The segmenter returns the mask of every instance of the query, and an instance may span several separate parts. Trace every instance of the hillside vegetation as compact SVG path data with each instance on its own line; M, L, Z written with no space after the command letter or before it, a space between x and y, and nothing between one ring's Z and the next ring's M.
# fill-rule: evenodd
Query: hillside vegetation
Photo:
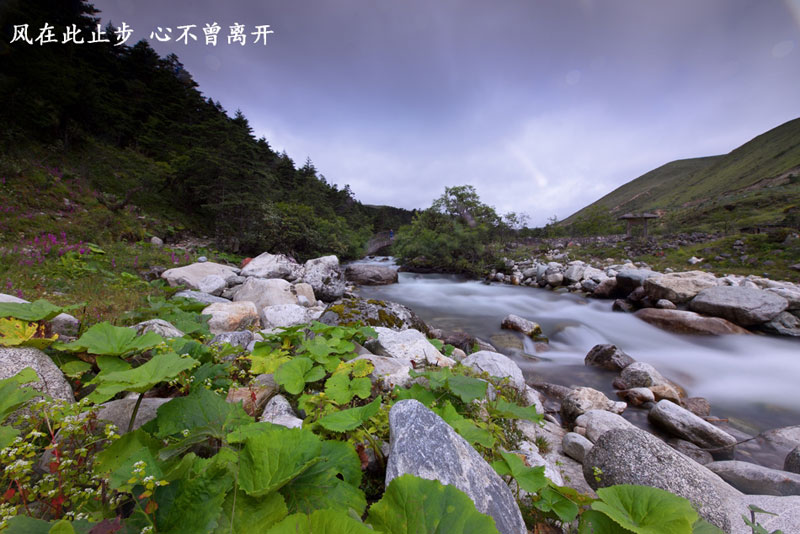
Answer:
M785 226L797 228L800 208L796 200L800 197L800 119L794 119L755 138L725 155L681 160L668 163L641 176L622 186L564 220L562 224L573 224L599 210L616 217L629 212L655 212L662 216L660 228L667 231L702 230L725 231L767 226Z

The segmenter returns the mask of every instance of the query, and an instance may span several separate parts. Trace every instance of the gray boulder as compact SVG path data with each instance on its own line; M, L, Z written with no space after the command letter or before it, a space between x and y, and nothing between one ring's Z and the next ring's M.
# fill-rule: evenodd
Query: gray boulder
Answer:
M193 290L184 290L176 292L173 296L173 298L184 298L205 304L220 303L226 303L231 301L228 299Z
M714 461L713 456L708 452L702 449L696 445L688 441L678 438L672 438L666 439L666 443L673 448L700 464L705 465Z
M55 399L74 402L75 398L72 389L61 371L45 353L35 348L12 348L0 347L0 379L5 379L14 376L25 368L30 367L37 373L39 380L26 385Z
M564 273L564 281L568 284L572 284L580 281L584 278L584 274L587 267L585 263L581 261L573 261L568 264L566 269Z
M537 323L513 314L510 314L504 318L501 324L501 328L518 331L530 337L534 338L542 335L542 329Z
M724 318L743 326L757 325L771 320L788 308L788 300L774 293L762 290L743 287L719 286L703 290L689 303L691 311Z
M745 524L741 517L743 515L750 517L748 506L753 505L777 515L757 514L756 519L767 532L781 531L785 534L800 532L800 496L790 496L780 497L768 495L744 495L737 504L732 521L734 523L733 534L752 534L751 528Z
M198 291L216 296L220 296L227 287L228 281L220 275L209 275L200 280L197 287Z
M800 337L800 318L790 312L784 311L771 320L761 325L761 329L768 332L780 335L798 337Z
M800 495L800 474L773 469L747 462L739 461L719 461L706 464L707 468L718 475L729 484L740 491L746 494L783 496L794 495Z
M614 371L620 371L636 361L614 345L610 344L598 344L593 347L586 356L584 361L585 365L590 366L598 367Z
M644 431L634 428L623 429L611 429L600 436L595 445L585 456L583 467L584 477L593 488L605 487L617 484L631 484L652 486L677 494L689 500L703 518L730 533L735 523L731 518L740 513L738 505L741 494L709 470L674 450L657 438ZM595 478L595 468L600 469L599 482Z
M687 410L668 400L660 400L647 416L651 422L667 430L676 436L691 442L702 448L715 449L723 454L732 451L732 447L736 444L736 438Z
M332 302L339 298L344 294L345 288L345 278L338 259L335 255L331 255L308 260L304 266L303 282L310 284L313 288L315 295L320 299L326 302Z
M346 267L345 272L345 276L347 280L360 285L386 285L398 282L398 273L396 269L386 266L363 264L354 264Z
M234 302L252 302L258 310L263 310L265 307L284 304L297 304L297 298L290 283L282 279L266 279L254 277L250 277L239 289L234 296Z
M412 328L427 334L429 333L429 328L414 312L405 306L394 302L354 297L349 297L335 301L328 306L319 321L325 324L333 325L352 326L359 322L365 325L376 327L378 326L401 330Z
M620 377L621 381L625 384L626 388L648 387L656 385L666 384L667 380L651 365L643 362L636 362L629 365L622 370Z
M365 346L374 353L378 355L394 358L408 363L415 362L445 367L455 366L455 361L440 353L428 340L426 336L417 330L409 329L401 331L397 331L382 327L376 327L375 330L378 335L377 339L368 341Z
M526 387L525 379L521 370L518 365L505 355L495 352L482 350L471 354L461 362L464 365L473 368L480 372L486 372L491 376L501 378L509 377L511 385L520 391L524 391Z
M591 410L578 417L575 421L574 432L583 435L588 438L591 442L596 443L599 438L605 433L614 429L622 429L635 428L634 425L619 415L605 410Z
M261 312L261 322L263 328L288 327L309 322L309 315L313 315L313 311L309 313L311 309L297 304L281 304L264 307Z
M217 303L211 304L202 310L202 314L212 315L208 321L210 332L214 334L218 334L226 332L238 331L253 326L258 326L260 321L259 315L253 302L246 301L242 302L235 302Z
M795 448L786 456L784 464L784 470L791 473L800 474L800 446Z
M219 264L212 262L203 262L166 270L160 275L171 286L183 285L192 290L201 291L200 286L202 281L207 277L213 275L219 276L226 281L238 275L239 269L225 265Z
M623 402L615 402L609 399L601 392L592 388L586 387L579 387L574 389L562 400L560 412L562 417L567 424L571 424L579 416L591 410L604 410L619 414L623 412L627 405Z
M186 334L167 321L157 318L138 323L130 327L136 331L138 335L142 335L148 332L153 332L164 338L179 338Z
M637 288L643 286L645 280L652 277L661 275L660 273L647 269L626 268L619 271L616 276L616 289L626 296Z
M279 394L273 396L267 403L259 419L259 422L269 422L273 424L284 426L288 428L298 428L302 427L303 420L298 418L291 406L286 398Z
M133 410L138 400L138 394L136 397L126 398L115 400L102 404L100 409L97 414L97 418L115 425L119 434L125 434L128 430ZM173 399L169 398L143 398L138 409L132 430L135 430L156 417L158 408Z
M694 312L674 309L645 308L637 311L633 314L638 318L652 325L667 331L683 334L712 335L741 334L750 334L749 331L725 319L718 317L707 317Z
M412 379L409 374L413 368L408 362L394 358L369 354L362 354L353 360L365 359L369 361L373 364L374 368L370 376L373 383L378 382L384 391L391 391L395 386L402 387L408 386Z
M583 463L585 456L594 445L594 444L582 435L574 432L565 433L562 443L563 452L580 463Z
M701 291L708 288L718 286L718 281L713 274L701 271L689 271L687 272L679 272L649 277L644 281L643 286L645 293L654 302L661 299L665 299L674 303L682 303L687 302L693 298Z
M276 278L292 281L302 278L303 274L303 267L292 259L282 254L275 255L265 252L254 258L242 269L241 273L243 276L263 278L269 279Z
M654 393L651 389L642 387L630 388L632 389L619 390L616 392L619 397L632 406L641 406L649 402L655 402L655 397Z
M227 343L233 346L244 348L248 347L248 345L256 339L254 332L247 330L242 330L240 331L224 332L216 335L209 344L211 345Z
M386 470L385 483L387 487L393 479L407 473L424 478L455 486L470 497L479 511L492 517L500 534L528 534L516 502L508 486L485 460L459 435L442 419L416 400L403 400L394 405L389 413L391 450Z

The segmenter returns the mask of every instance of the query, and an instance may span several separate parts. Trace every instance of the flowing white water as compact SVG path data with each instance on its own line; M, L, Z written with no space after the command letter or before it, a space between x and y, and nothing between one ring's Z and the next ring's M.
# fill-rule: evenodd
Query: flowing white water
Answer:
M547 381L568 385L588 385L612 394L613 373L585 367L582 362L587 352L597 343L613 343L637 360L652 364L663 374L685 387L689 395L706 397L712 404L712 414L732 418L742 429L758 430L800 423L800 340L767 336L688 336L669 333L647 324L631 315L611 311L611 302L596 300L534 288L481 283L447 275L427 275L400 273L399 284L379 287L361 287L360 293L363 297L395 301L408 306L430 325L448 330L461 330L486 340L501 333L500 324L505 316L513 313L539 323L550 342L550 349L536 354L534 344L519 337L524 344L524 350L502 349L519 363L529 381ZM528 359L522 352L537 356Z

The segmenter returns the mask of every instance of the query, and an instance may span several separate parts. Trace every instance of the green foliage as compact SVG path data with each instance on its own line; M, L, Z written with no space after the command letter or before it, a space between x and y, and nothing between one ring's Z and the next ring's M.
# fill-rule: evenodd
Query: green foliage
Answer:
M157 355L141 366L125 370L99 374L89 383L96 385L96 389L88 396L94 403L101 403L110 399L119 392L126 391L143 393L156 385L173 379L181 373L190 369L199 363L195 359L182 357L172 352Z
M30 347L43 349L55 342L58 336L46 337L46 329L41 323L29 322L13 318L0 318L0 346L13 347Z
M309 515L301 514L294 514L288 517L266 532L266 534L292 534L303 533L326 534L376 534L374 531L344 512L333 510L317 510Z
M275 381L285 389L288 393L296 395L303 391L306 383L315 382L322 379L326 375L324 366L317 365L309 358L297 357L288 361L280 366L275 373Z
M335 412L324 416L317 421L322 427L333 432L346 432L354 429L360 426L377 413L381 406L382 397L378 397L370 403L363 406L348 409Z
M23 369L15 375L6 379L0 380L0 423L2 423L15 411L21 407L30 400L41 394L34 389L23 385L29 383L38 381L39 377L33 369L28 367ZM0 449L3 449L12 443L20 433L18 429L8 426L0 426Z
M138 337L136 331L130 328L114 326L104 321L89 328L79 339L70 343L56 345L56 349L71 352L83 352L96 355L124 356L136 352L140 352L151 349L164 342L162 337L152 332L148 332Z
M751 504L747 507L750 512L750 518L742 514L742 518L747 526L751 527L752 533L755 534L783 534L781 530L776 530L771 533L758 522L756 520L756 514L777 515L777 514L764 510L757 506Z
M48 321L60 314L65 312L82 306L81 304L63 307L54 305L46 300L40 299L30 303L22 303L0 302L0 318L11 317L31 322Z
M698 515L688 500L660 489L647 486L619 485L597 490L599 500L592 503L592 510L604 514L625 531L640 534L690 534L693 530L693 525L698 521ZM596 534L603 532L596 529Z
M477 511L471 499L458 489L450 485L443 485L437 481L420 478L407 474L394 479L388 486L381 500L370 508L367 522L378 531L388 534L432 534L445 532L455 534L497 534L497 529L492 518Z

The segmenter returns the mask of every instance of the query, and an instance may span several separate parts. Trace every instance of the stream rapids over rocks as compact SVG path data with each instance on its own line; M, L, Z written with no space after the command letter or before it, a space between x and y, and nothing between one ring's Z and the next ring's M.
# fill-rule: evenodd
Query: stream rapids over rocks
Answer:
M365 298L394 301L409 307L431 326L445 330L462 331L492 343L499 351L511 357L522 369L528 384L547 382L568 386L588 386L604 392L611 400L616 398L612 384L617 373L584 365L584 358L593 345L612 343L636 360L651 364L665 376L685 388L689 396L705 397L711 404L713 416L729 420L722 426L743 438L774 428L800 424L800 340L763 335L694 336L671 333L650 325L630 314L612 312L611 300L598 300L538 288L484 283L453 275L400 272L398 284L359 287L359 295ZM539 323L550 345L538 344L520 333L501 329L501 321L510 313ZM754 444L740 448L742 453L760 456L760 463L778 466L784 458L772 457ZM645 411L630 408L622 415L638 426L650 429ZM362 262L393 266L391 258L376 258Z

